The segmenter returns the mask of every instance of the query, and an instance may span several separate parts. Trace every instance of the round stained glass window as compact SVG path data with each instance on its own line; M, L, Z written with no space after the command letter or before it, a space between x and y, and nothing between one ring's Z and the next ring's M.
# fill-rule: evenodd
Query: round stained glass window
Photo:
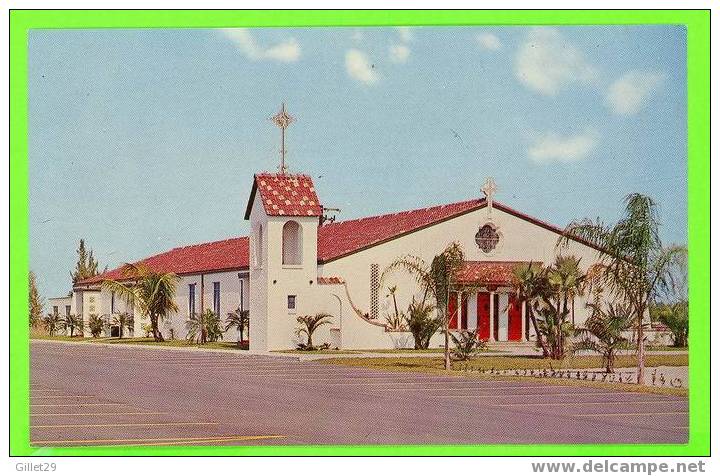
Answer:
M500 240L500 236L496 230L493 226L489 224L484 224L479 230L475 236L475 240L479 248L485 253L489 253L495 249Z

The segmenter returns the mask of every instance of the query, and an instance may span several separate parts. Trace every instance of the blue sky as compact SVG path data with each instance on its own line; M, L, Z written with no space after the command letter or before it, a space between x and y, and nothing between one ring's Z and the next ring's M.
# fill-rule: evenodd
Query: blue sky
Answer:
M680 26L540 28L520 27L256 29L248 30L40 30L31 32L29 45L30 131L30 265L37 274L42 295L48 297L67 293L78 240L83 236L103 265L114 266L178 246L242 235L248 230L243 215L254 172L278 168L279 132L268 119L284 100L297 121L288 131L288 160L291 171L312 174L323 205L343 209L338 220L458 201L479 196L485 177L493 175L498 185L497 200L559 226L581 217L619 218L624 194L637 191L651 195L660 204L663 240L684 243L687 235L685 29Z

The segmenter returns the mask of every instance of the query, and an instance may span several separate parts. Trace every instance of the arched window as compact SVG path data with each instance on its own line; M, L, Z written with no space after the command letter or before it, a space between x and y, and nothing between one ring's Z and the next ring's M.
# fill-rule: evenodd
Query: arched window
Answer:
M282 242L282 265L300 265L302 262L302 244L301 227L296 221L288 221L283 225Z

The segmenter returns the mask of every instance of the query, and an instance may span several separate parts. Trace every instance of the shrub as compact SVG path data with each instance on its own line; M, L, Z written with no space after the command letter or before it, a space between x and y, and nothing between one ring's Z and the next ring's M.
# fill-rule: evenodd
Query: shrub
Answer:
M219 318L212 310L208 309L203 312L204 313L191 315L186 322L187 336L187 340L191 341L195 341L199 344L204 344L208 342L214 342L222 338L223 334L223 329Z
M458 332L449 334L455 346L452 352L452 356L454 360L463 361L469 360L473 355L488 348L486 342L478 338L476 330L462 330Z
M105 319L94 314L89 316L88 325L89 331L94 338L98 338L101 334L106 325Z
M312 336L319 327L333 323L328 319L332 317L331 314L321 312L314 315L297 316L298 327L295 334L299 337L304 334L307 336L307 342L301 346L298 343L298 350L315 350L312 340Z
M442 325L442 321L434 316L434 306L428 303L420 302L413 299L407 308L406 319L407 327L413 336L415 349L428 349L432 336L439 330Z

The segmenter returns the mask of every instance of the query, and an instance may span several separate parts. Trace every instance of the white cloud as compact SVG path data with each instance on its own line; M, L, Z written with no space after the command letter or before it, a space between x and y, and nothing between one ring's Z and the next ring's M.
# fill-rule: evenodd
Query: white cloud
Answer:
M345 59L345 64L348 75L357 80L367 84L373 84L379 79L379 75L365 53L356 49L351 49L346 52Z
M496 51L502 48L503 44L497 36L491 33L481 33L476 36L476 39L481 48L485 50Z
M405 43L412 41L413 37L413 35L412 30L408 27L397 27L397 30L400 37L400 40Z
M518 51L515 60L515 74L520 81L532 90L548 95L554 95L561 89L574 82L585 83L590 83L594 81L597 75L595 68L587 61L584 54L564 37L558 30L550 28L534 28L528 34Z
M233 41L236 47L249 59L254 61L261 60L273 60L283 62L293 62L298 60L300 56L300 47L298 43L294 38L290 38L284 41L268 47L263 47L256 42L249 30L240 28L241 29L221 29L220 31L224 36Z
M351 40L357 43L361 42L364 38L364 34L362 30L356 28L350 36Z
M598 133L593 130L587 130L577 134L566 136L562 136L552 132L545 133L535 138L528 149L528 155L530 159L537 163L562 162L574 162L579 161L587 157L597 145L598 141Z
M402 63L406 62L410 54L410 50L407 46L403 45L392 45L389 50L389 57L392 62L398 63Z
M638 113L643 107L648 98L660 85L666 76L662 73L647 71L634 70L626 73L611 84L606 95L606 103L615 114L624 115L630 115Z

